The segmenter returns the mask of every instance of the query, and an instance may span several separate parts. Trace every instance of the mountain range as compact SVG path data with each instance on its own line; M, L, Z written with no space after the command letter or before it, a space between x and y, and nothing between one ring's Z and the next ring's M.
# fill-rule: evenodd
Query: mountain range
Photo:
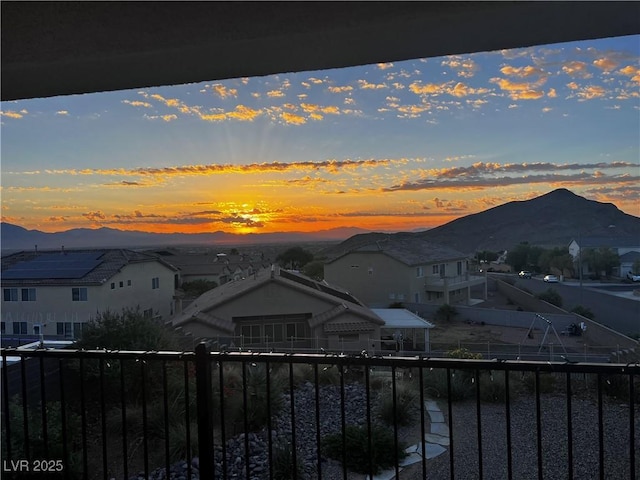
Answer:
M239 235L222 232L190 234L175 233L165 234L118 230L104 227L97 229L75 229L54 233L31 230L4 222L0 226L1 247L3 251L37 248L43 249L64 248L133 248L178 245L235 245L269 243L342 242L335 248L341 250L372 241L391 235L414 235L434 243L445 244L462 252L471 254L479 250L499 251L509 249L521 242L544 246L566 246L574 237L599 235L628 236L637 236L640 244L640 218L624 213L612 204L589 200L577 195L566 189L558 189L530 200L510 202L475 214L462 217L433 229L411 233L396 233L370 232L357 228L340 228L309 233L291 232Z

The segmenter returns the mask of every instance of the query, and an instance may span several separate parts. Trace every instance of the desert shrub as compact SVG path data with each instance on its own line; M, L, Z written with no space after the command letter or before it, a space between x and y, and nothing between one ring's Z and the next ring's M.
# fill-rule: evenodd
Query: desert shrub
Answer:
M273 446L273 478L276 480L288 480L294 478L302 478L304 474L304 466L300 457L296 457L296 463L295 468L293 463L292 444L280 441Z
M340 383L340 373L337 367L338 366L325 364L326 365L318 365L318 382L322 385L336 385ZM294 384L297 385L307 382L315 383L315 375L314 366L309 364L293 364L293 372ZM279 374L286 378L286 382L288 383L288 368L278 370Z
M594 320L595 316L591 310L587 307L581 306L583 305L578 305L571 310L571 312L575 313L589 319Z
M409 425L415 417L416 413L416 404L418 404L418 393L410 383L406 382L397 382L396 387L396 391L395 420L398 425ZM394 425L394 419L393 388L389 388L383 390L380 394L379 403L376 409L376 414L382 421L388 425Z
M482 354L478 353L474 353L469 350L465 348L457 348L446 352L446 357L450 358L467 359L481 359L483 358Z
M17 395L9 401L9 420L3 419L2 425L4 430L9 422L11 430L11 454L13 459L49 459L64 460L64 473L72 479L81 478L82 466L82 450L81 417L67 404L65 411L66 422L64 428L62 422L62 407L59 401L51 401L46 403L47 444L45 444L43 433L42 412L40 406L27 406L27 420L29 448L29 452L25 452L24 419L22 401ZM66 444L68 456L66 462L63 453L63 435L66 435ZM7 458L7 447L6 442L2 441L2 457ZM29 474L20 477L29 478Z
M563 303L563 300L561 296L555 289L550 288L536 295L536 299L537 298L551 304L561 308Z
M393 467L396 461L396 455L399 463L408 455L404 450L406 446L398 442L398 449L395 448L393 430L376 425L371 427L371 452L369 448L369 434L367 426L358 426L350 425L346 427L345 434L346 465L348 469L360 473L371 473L376 474L382 470ZM340 461L343 461L343 445L342 432L326 436L322 440L322 448L327 457ZM369 472L371 463L374 472Z
M472 371L468 370L451 370L451 402L460 401L471 398L475 395L474 375ZM424 378L425 391L430 395L440 398L448 398L447 369L436 369L425 371Z
M540 393L551 393L555 391L556 385L556 378L553 374L549 373L539 373L539 383ZM533 393L535 392L535 378L536 376L534 372L524 372L521 378L523 384L528 392Z
M449 321L453 320L455 316L459 313L454 307L448 304L443 304L436 310L435 314L435 318L439 320Z
M274 415L278 412L282 405L281 393L288 380L288 369L282 369L270 374L270 391L267 390L267 373L265 364L237 364L224 365L224 387L223 394L225 401L225 415L232 424L244 428L245 416L250 431L258 430L267 424L269 414ZM244 380L246 383L246 408L244 399ZM245 377L243 382L243 365Z

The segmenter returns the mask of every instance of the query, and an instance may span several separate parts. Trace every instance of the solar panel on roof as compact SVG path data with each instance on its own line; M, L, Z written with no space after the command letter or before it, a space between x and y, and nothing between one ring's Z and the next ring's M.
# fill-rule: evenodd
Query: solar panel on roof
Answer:
M71 252L73 253L47 254L42 254L29 260L22 261L10 267L1 273L4 279L22 280L49 279L77 279L82 278L102 263L101 257L105 252Z

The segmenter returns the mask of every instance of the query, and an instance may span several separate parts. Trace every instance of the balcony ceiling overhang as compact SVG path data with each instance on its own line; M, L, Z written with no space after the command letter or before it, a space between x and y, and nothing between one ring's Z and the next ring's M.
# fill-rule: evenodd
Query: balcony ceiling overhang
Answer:
M168 85L300 71L316 70L411 59L634 34L640 33L640 2L267 2L22 2L2 1L1 5L2 101Z

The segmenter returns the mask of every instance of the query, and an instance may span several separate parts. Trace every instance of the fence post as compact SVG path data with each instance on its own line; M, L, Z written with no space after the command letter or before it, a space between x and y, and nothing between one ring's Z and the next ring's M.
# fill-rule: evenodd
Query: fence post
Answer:
M198 419L199 468L201 478L209 479L214 477L215 466L214 461L213 436L213 418L211 410L212 402L211 367L209 356L209 350L206 344L202 342L197 345L195 350L196 356L195 367L197 415Z

